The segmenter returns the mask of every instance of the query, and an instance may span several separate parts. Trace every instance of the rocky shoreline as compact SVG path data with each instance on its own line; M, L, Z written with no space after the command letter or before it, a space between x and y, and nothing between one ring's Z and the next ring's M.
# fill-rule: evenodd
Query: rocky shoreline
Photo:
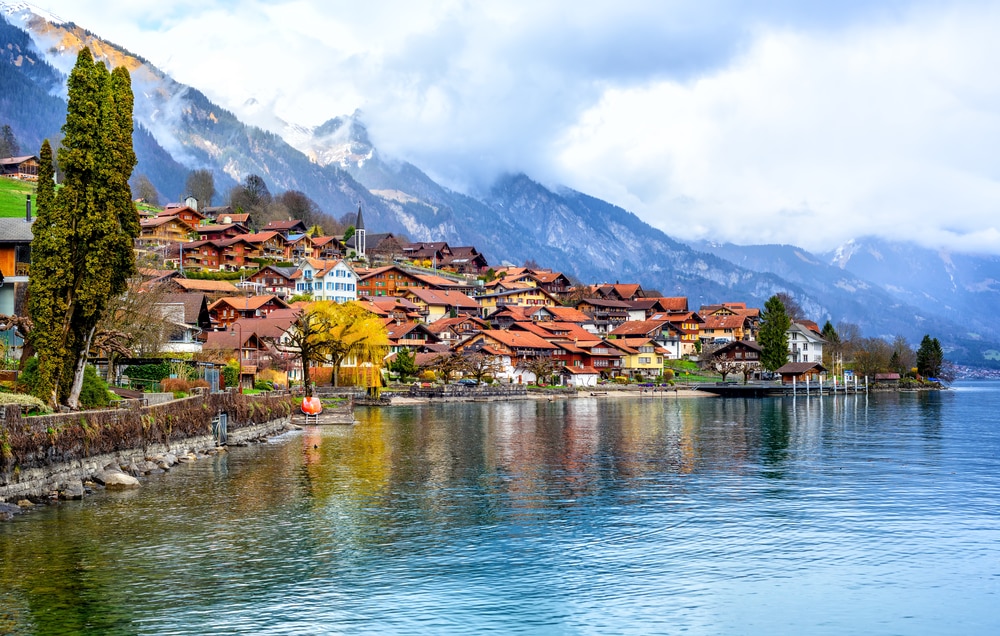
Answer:
M164 473L181 464L194 462L228 452L228 446L244 446L265 441L271 437L295 428L289 416L231 431L227 446L219 446L212 434L189 438L171 445L158 445L145 449L133 449L35 468L22 471L17 482L0 486L0 521L9 521L15 516L38 506L56 504L63 501L79 500L90 494L104 490L125 490L141 487L142 479L151 475Z

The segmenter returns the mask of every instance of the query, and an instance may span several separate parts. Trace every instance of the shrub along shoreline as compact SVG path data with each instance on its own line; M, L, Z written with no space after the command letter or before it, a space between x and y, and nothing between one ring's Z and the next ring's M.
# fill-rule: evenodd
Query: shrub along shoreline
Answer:
M63 498L79 498L83 492L83 483L99 476L109 464L126 468L148 463L151 458L167 453L186 453L190 450L207 450L217 445L212 428L213 419L225 413L229 436L241 442L279 432L287 427L292 409L292 398L289 394L248 396L235 393L217 393L175 400L159 405L126 409L99 410L31 417L24 417L17 406L0 407L0 502L31 501L35 503L51 500L53 493L62 493Z

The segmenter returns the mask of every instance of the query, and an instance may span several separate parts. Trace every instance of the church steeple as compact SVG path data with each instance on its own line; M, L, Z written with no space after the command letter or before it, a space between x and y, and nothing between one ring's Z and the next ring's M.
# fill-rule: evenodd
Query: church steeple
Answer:
M360 201L355 224L355 230L354 239L356 255L360 258L365 258L366 242L366 233L361 205Z
M365 228L362 210L360 203L359 204L355 225L356 232L359 230L364 232Z

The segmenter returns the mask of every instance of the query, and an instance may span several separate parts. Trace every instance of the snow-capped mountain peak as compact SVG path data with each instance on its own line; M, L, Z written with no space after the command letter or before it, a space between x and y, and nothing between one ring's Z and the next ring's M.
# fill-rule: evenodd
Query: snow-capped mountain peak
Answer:
M281 134L285 141L308 156L315 163L324 166L333 164L343 168L355 167L359 168L375 156L375 150L369 138L367 130L361 119L361 113L357 111L351 115L334 118L314 128L308 128L287 123Z
M9 18L17 16L26 21L33 15L56 24L64 24L65 20L46 10L26 2L7 2L0 0L0 12Z

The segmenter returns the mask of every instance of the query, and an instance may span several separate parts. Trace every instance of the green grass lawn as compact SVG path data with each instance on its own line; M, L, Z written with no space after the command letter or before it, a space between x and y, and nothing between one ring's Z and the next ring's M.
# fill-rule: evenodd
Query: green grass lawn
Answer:
M155 215L162 211L162 208L155 206L150 205L143 203L137 203L136 206L137 209L140 213L145 212L151 213Z
M25 195L31 194L33 199L32 206L33 216L37 216L37 209L35 205L34 198L37 183L33 182L26 182L0 176L0 217L16 217L23 218L25 211ZM162 210L158 207L141 204L137 204L137 209L150 211L155 214ZM56 185L57 189L62 186Z
M30 194L34 195L35 191L35 183L31 182L25 182L0 176L0 217L23 217L25 213L25 195ZM33 203L33 215L34 213L34 201Z
M708 371L699 369L697 363L689 360L667 360L665 367L674 370L675 376L675 382L690 383L713 383L721 380L721 376Z

